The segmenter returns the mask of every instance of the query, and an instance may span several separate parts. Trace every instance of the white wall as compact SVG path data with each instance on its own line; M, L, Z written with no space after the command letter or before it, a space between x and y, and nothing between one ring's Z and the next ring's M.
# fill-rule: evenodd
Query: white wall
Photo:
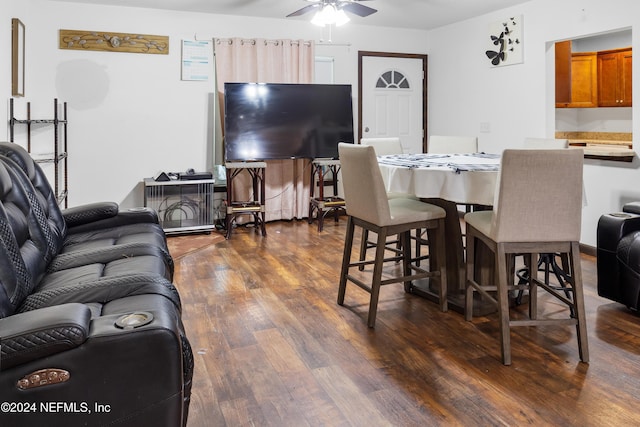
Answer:
M534 0L518 6L431 31L429 35L429 123L431 133L450 134L478 134L480 149L491 152L499 152L504 149L521 147L524 136L553 137L555 129L553 42L586 35L609 32L614 29L633 28L633 47L639 46L640 2L633 0L613 0L605 2L597 0ZM619 210L624 203L631 200L640 200L640 181L639 162L637 158L631 163L594 160L585 160L584 174L587 204L583 210L582 243L595 246L597 221L603 213ZM484 53L486 49L488 25L516 14L524 16L524 63L492 69ZM633 133L637 136L640 125L638 109L633 109ZM490 132L481 134L479 125L484 122L490 124ZM634 80L639 81L640 67L634 64ZM635 84L634 99L639 99L640 89ZM634 144L640 147L636 137Z
M247 37L320 39L320 30L303 21L270 20L116 7L92 6L37 0L5 0L0 15L5 31L0 31L0 51L9 58L10 39L7 27L11 17L18 17L25 23L27 31L26 96L43 115L49 114L53 97L64 98L70 105L70 204L74 205L100 200L114 200L127 206L142 204L141 179L162 170L181 171L189 167L201 170L207 166L207 111L211 84L180 81L180 39L195 37ZM347 43L351 46L318 46L317 55L335 57L336 83L352 83L357 94L357 50L363 50L429 54L429 133L478 134L481 150L496 152L508 147L519 147L526 136L552 136L555 130L553 42L623 28L637 29L640 22L640 3L635 0L564 0L533 0L519 6L427 32L348 25L334 31L332 38L335 43ZM585 183L588 203L583 212L582 243L594 246L597 221L602 213L618 210L625 201L640 199L638 159L631 163L585 160ZM63 50L57 48L59 29L73 29L168 35L171 41L169 56ZM488 25L514 14L524 15L524 64L491 69L485 55ZM2 68L0 95L10 98L10 67L5 63ZM635 108L633 114L633 133L638 134L640 119ZM480 133L480 123L489 123L489 133ZM640 31L633 31L633 45L637 47ZM1 123L0 135L6 131L6 123Z
M556 108L556 123L555 130L560 131L604 132L618 132L629 133L633 132L633 107L602 107L598 108Z
M275 20L118 7L96 6L38 0L7 0L0 10L0 22L9 23L12 17L20 18L26 25L26 97L16 102L17 115L24 117L25 101L32 101L32 118L51 116L53 97L69 103L69 206L102 200L111 200L130 206L143 204L142 179L161 171L203 170L210 166L207 139L210 134L209 101L213 88L212 83L180 81L180 44L182 39L222 37L252 37L327 40L329 35L305 21ZM426 32L350 25L333 30L332 39L335 44L351 44L347 46L318 45L316 55L335 57L335 83L352 83L357 97L357 50L373 50L426 54ZM170 36L170 55L159 55L67 50L58 48L59 29L106 31ZM10 99L10 63L1 67L3 84L0 96ZM10 55L10 30L0 32L0 50L7 59ZM0 124L0 139L8 139L7 123ZM38 134L46 145L50 139Z

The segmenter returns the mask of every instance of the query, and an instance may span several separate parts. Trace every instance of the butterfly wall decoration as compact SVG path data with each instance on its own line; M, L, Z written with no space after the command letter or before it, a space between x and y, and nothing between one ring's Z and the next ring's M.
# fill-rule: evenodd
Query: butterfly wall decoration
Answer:
M485 52L486 57L490 60L492 66L501 66L515 64L523 62L523 46L522 33L523 25L522 15L508 18L502 21L491 24L489 31L489 46Z

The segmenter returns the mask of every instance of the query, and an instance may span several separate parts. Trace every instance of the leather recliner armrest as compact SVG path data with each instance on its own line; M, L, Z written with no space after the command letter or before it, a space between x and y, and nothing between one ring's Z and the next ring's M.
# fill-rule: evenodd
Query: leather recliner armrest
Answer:
M598 221L597 232L597 248L615 252L619 242L625 235L636 231L640 231L640 214L635 214L631 212L603 214Z
M24 363L77 347L86 341L89 334L91 315L89 307L76 303L70 303L17 314L0 319L0 370L4 370Z
M132 224L145 223L150 223L159 224L158 216L156 211L152 209L143 207L119 210L117 204L108 202L82 206L67 209L62 211L69 233L93 231Z
M638 214L640 214L640 202L632 202L625 204L623 207L623 212Z
M113 202L98 202L100 203L95 203L69 208L62 211L63 217L68 227L72 227L93 222L104 219L113 217L118 214L118 205Z

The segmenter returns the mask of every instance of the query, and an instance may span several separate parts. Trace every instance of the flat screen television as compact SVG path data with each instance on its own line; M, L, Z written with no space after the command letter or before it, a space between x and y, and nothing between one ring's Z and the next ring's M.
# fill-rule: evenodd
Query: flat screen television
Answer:
M224 83L224 133L225 161L242 161L299 158L338 158L338 142L353 143L353 114L351 85L319 84L267 84L245 83Z

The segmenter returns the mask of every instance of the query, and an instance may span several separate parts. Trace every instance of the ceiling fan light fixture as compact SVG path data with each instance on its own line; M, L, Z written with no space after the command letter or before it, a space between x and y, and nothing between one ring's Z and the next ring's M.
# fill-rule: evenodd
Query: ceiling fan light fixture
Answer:
M342 9L337 10L334 4L325 4L321 10L316 13L311 21L312 24L323 27L327 25L333 25L340 26L346 23L350 20L346 14Z
M351 20L341 8L336 14L335 23L336 26L340 26L345 24Z
M319 10L321 11L316 12L311 20L312 24L317 26L324 27L325 25L324 19L323 16L323 10Z

